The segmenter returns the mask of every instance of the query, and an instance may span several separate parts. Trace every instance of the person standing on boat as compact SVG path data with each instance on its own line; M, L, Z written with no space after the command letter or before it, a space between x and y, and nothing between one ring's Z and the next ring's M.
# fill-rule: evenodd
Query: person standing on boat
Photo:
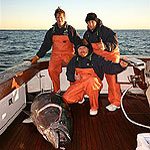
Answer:
M83 37L92 44L93 49L94 53L101 56L106 58L107 59L112 61L113 62L118 63L120 59L120 54L118 46L119 44L118 42L116 33L109 28L103 25L101 20L96 17L98 16L94 13L88 13L85 20L87 24L87 29L85 32ZM107 107L106 105L106 109L110 111L114 111L120 108L121 99L121 95L120 84L117 83L116 79L116 75L111 75L105 74L106 79L108 84L108 99L110 103Z
M76 103L81 102L85 94L89 96L90 106L90 115L96 115L98 112L98 99L99 93L102 87L103 86L101 81L103 80L104 74L104 73L111 74L116 74L121 72L126 68L128 64L126 62L120 61L120 63L114 63L110 61L105 58L94 53L93 54L93 49L90 43L88 43L85 39L79 42L81 43L75 48L77 48L76 53L78 54L72 58L67 66L67 73L66 71L67 78L71 83L70 87L66 91L63 96L64 101L68 103Z
M52 48L52 51L48 69L49 74L53 83L54 91L55 93L59 93L60 91L60 81L59 77L61 72L62 72L62 65L64 64L68 64L69 60L74 56L74 46L76 45L76 41L79 37L80 39L79 35L75 29L70 25L69 26L65 20L65 11L58 7L55 11L55 16L56 22L53 26L53 27L48 30L45 36L44 41L41 46L35 57L32 58L31 62L32 64L37 62L40 58L45 56L46 52Z

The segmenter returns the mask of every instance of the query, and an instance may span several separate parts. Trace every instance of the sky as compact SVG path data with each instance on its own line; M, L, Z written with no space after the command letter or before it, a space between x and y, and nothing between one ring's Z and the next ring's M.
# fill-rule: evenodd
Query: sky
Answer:
M54 15L55 10L59 5L66 13L66 19L67 23L71 25L76 29L86 29L87 27L85 20L87 13L92 12L96 13L97 15L102 21L104 25L112 29L150 29L150 0L0 0L0 29L44 29L48 30L56 21Z

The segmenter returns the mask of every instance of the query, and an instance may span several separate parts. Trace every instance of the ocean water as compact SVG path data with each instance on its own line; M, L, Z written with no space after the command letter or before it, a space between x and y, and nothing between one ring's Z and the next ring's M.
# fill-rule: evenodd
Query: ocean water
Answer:
M43 41L46 31L47 30L0 30L0 71L3 71L13 66L18 65L24 62L25 59L31 59L36 53L39 49ZM114 30L117 34L118 38L120 51L121 55L135 55L150 56L150 30ZM40 59L41 61L47 59L49 59L51 51L51 49L46 55L44 58ZM78 30L79 33L81 37L82 37L85 31L83 30Z

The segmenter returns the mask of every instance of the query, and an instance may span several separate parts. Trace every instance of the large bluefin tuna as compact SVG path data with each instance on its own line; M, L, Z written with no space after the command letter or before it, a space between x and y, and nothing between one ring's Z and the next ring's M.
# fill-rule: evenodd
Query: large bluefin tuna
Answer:
M56 148L58 148L63 145L71 141L72 131L72 119L71 114L67 105L63 100L61 96L52 94L53 93L43 93L37 96L36 96L31 106L31 117L35 126L37 127L38 131L42 134L44 138L48 141Z

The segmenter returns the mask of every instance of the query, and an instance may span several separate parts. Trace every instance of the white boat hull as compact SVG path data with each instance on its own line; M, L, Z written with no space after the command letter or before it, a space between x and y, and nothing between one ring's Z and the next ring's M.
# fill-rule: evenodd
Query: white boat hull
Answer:
M0 135L2 134L13 121L20 113L25 107L26 105L26 97L25 84L24 84L19 88L18 88L13 91L8 95L1 100L0 101Z

